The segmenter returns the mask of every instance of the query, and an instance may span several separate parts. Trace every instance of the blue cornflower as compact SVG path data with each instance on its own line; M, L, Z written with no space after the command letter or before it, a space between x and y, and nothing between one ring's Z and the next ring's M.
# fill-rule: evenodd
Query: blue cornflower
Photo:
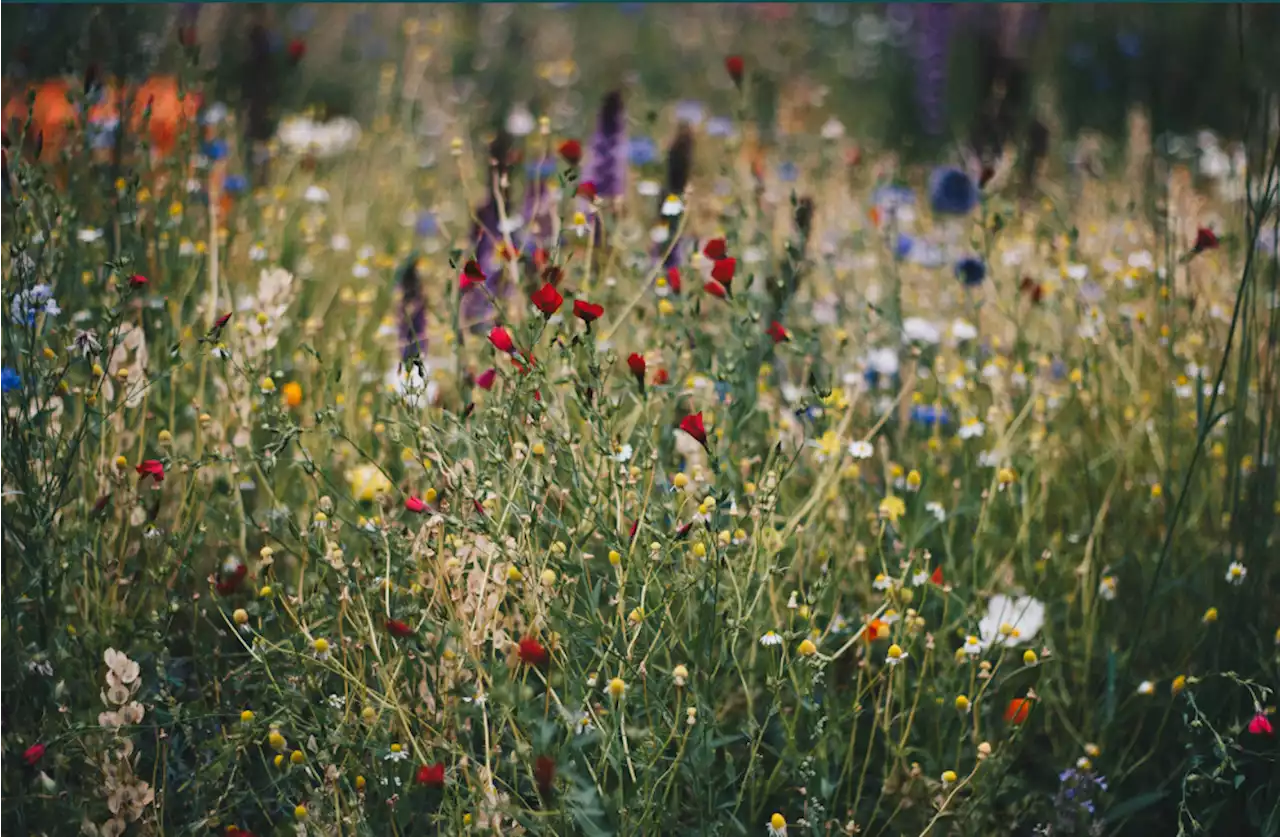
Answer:
M900 233L898 236L894 246L894 255L896 259L901 260L906 259L911 253L915 243L914 239L908 235Z
M650 164L656 161L658 154L658 150L655 142L647 137L633 137L628 144L628 161L635 166L642 166Z
M530 179L543 179L548 178L556 174L557 168L557 164L554 158L548 157L547 159L529 163L526 167L526 173Z
M202 152L210 161L219 161L225 159L228 154L228 147L225 140L217 139L203 143Z
M423 212L418 215L415 227L415 232L418 237L428 237L436 235L438 231L438 223L434 213L428 212Z
M955 266L956 277L967 287L976 287L982 283L986 275L986 267L982 260L975 256L969 256L959 260Z
M980 197L978 187L966 173L958 169L945 167L936 169L932 172L929 182L930 203L933 213L947 215L965 215L972 211L978 204Z
M56 316L61 310L52 294L52 289L47 285L42 283L13 296L11 307L11 312L14 321L29 326L34 326L38 315L42 313L51 316Z
M229 175L225 178L223 186L225 191L232 194L239 194L245 192L248 188L248 182L246 177L237 174L235 175Z
M785 161L779 165L778 172L779 178L785 182L793 182L798 179L799 169L793 161Z
M910 416L911 421L929 427L938 426L947 426L950 422L949 412L944 408L926 404L924 405L917 405L912 408Z
M21 389L22 385L21 377L17 371L8 367L4 367L0 372L0 392L6 394Z

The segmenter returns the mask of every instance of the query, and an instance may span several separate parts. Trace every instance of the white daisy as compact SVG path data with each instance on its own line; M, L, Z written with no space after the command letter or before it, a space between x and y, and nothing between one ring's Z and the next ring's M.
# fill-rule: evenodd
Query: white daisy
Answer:
M661 208L661 214L665 217L675 217L680 215L684 210L684 205L681 199L677 195L669 194L664 201Z
M980 620L979 627L983 650L993 645L1014 646L1029 642L1041 631L1045 621L1045 605L1032 597L1025 596L1013 598L998 593L990 599L987 614Z
M783 641L782 637L772 630L770 630L760 637L760 642L763 646L770 647L781 645Z
M855 459L864 460L870 458L874 453L873 445L869 441L863 440L859 440L851 443L848 448L849 455Z
M1226 580L1233 585L1239 585L1243 583L1247 575L1247 569L1241 562L1232 562L1229 566L1226 575Z
M883 591L891 588L894 583L893 579L886 576L886 575L882 573L876 575L873 581L873 588L879 591Z

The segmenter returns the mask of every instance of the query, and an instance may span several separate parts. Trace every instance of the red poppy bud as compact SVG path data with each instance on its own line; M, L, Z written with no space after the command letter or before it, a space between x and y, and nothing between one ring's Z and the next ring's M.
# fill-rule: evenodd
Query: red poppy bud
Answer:
M932 573L930 577L930 582L936 585L942 585L944 582L944 577L941 565L939 565Z
M145 460L135 467L141 481L148 477L152 477L156 483L162 483L164 479L164 468L163 463L158 460Z
M703 417L701 412L684 416L679 425L679 429L683 431L704 447L708 448L707 437Z
M681 275L678 267L672 266L667 271L666 277L668 285L675 294L680 294L682 289L682 284Z
M220 317L215 322L215 330L225 327L235 312L228 312Z
M430 787L443 787L445 783L445 767L442 762L438 762L432 765L423 764L418 767L415 774L415 783Z
M725 68L730 77L736 85L741 86L743 78L745 66L743 58L738 55L731 55L725 58Z
M590 303L583 300L575 300L573 308L574 315L586 323L590 324L603 315L603 307L599 305Z
M653 381L654 385L666 385L669 381L669 375L666 369L660 367L655 373Z
M220 596L227 596L233 594L239 587L244 578L247 576L248 570L247 566L242 563L236 565L235 569L215 585L215 589Z
M726 242L724 238L716 238L708 241L704 246L703 255L712 260L717 261L726 257Z
M1220 241L1212 229L1205 227L1199 227L1197 231L1195 242L1193 248L1193 253L1199 253L1211 249L1217 249Z
M704 283L704 290L711 295L721 299L727 298L727 288L720 282L714 279L711 279Z
M291 62L296 63L300 62L305 55L307 48L305 41L301 39L292 39L288 46L288 55Z
M519 641L517 655L521 662L527 665L535 667L543 667L549 662L550 656L546 648L535 638L531 636L526 636Z
M1029 715L1032 704L1031 700L1024 698L1016 698L1009 701L1004 713L1004 718L1006 722L1016 725L1020 725L1026 721Z
M386 619L385 626L389 633L398 638L406 638L412 635L413 631L411 627L406 623L400 620L394 619Z
M597 190L593 181L586 181L579 185L576 192L577 196L590 200L594 200L597 195Z
M789 340L790 336L786 329L777 321L773 321L766 331L776 344Z
M37 743L32 745L24 751L23 758L27 765L33 766L41 760L46 751L46 746L42 743Z
M476 379L476 385L486 391L491 390L495 382L497 373L496 368L489 368Z
M712 278L724 284L727 288L733 280L736 269L736 259L731 257L726 257L716 261L712 270Z
M1264 712L1258 711L1248 725L1248 730L1251 734L1258 735L1265 735L1269 736L1273 734L1273 726Z
M510 353L514 351L514 341L510 333L506 328L499 326L495 326L489 333L488 338L492 345L501 352Z
M633 353L628 356L627 361L628 366L631 372L639 381L643 389L643 387L646 370L646 362L643 356L638 353Z
M560 144L558 151L561 157L571 166L576 166L580 162L582 155L582 150L581 143L574 139L567 139Z
M140 288L144 287L148 284L148 280L146 276L139 274L134 274L129 279L129 284L135 288Z
M531 299L534 305L548 318L557 312L563 302L563 297L549 281L531 295Z
M414 513L423 513L427 508L426 503L421 499L415 496L411 496L405 499L404 505L407 511Z

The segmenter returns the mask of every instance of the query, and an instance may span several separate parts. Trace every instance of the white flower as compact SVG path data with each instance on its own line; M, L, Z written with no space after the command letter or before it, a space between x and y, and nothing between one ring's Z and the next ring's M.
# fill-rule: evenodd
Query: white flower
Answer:
M92 355L97 355L101 350L101 345L94 331L82 331L77 332L73 340L73 349L83 357L88 357Z
M885 663L890 666L895 666L905 660L910 655L897 644L893 644L887 649Z
M873 581L873 588L879 591L883 591L892 588L895 581L882 573L876 575Z
M684 210L684 205L680 198L675 195L668 195L664 201L661 208L661 214L665 217L675 217L680 215Z
M781 645L783 641L782 637L777 634L773 631L769 629L760 639L760 643L766 647L772 647Z
M1117 579L1112 575L1104 575L1099 582L1098 594L1100 598L1106 601L1111 601L1115 599L1117 594Z
M1239 585L1243 583L1247 575L1247 569L1241 562L1232 562L1229 566L1226 575L1226 580L1233 585Z
M1138 270L1150 270L1154 268L1154 260L1150 251L1142 250L1130 254L1128 258L1128 267Z
M399 762L407 759L409 755L399 744L393 744L384 758L385 761Z
M228 347L224 343L219 343L211 350L211 354L215 357L221 359L226 359L230 358L231 354Z
M535 126L535 120L526 106L520 104L513 108L506 121L506 130L514 136L525 136L532 132Z
M633 452L633 447L629 444L623 444L613 456L614 461L621 463L627 462L632 458Z
M220 102L214 102L207 108L202 116L201 121L207 125L215 125L224 121L228 113L228 109L226 105Z
M927 571L922 571L915 572L912 576L912 585L918 587L928 582L930 575Z
M944 522L946 519L946 511L942 504L936 501L931 501L926 503L925 510L933 515L940 522Z
M867 369L881 375L891 376L899 373L900 363L898 354L895 349L884 347L871 350L864 361Z
M1014 646L1031 641L1042 629L1045 619L1045 608L1043 603L1029 596L1011 598L999 593L990 599L987 614L980 620L979 627L983 650L994 645L1005 646Z
M522 228L525 222L523 216L517 213L506 218L499 223L499 232L508 235L517 231Z
M332 236L330 243L331 248L337 252L344 252L350 249L351 243L350 238L346 235L342 233L337 233Z
M743 250L742 259L745 264L754 264L764 260L764 253L759 247L749 246Z
M655 181L649 180L643 180L637 183L637 191L641 196L648 197L655 197L660 194L661 188L660 184Z
M329 200L329 195L326 189L318 185L313 184L307 187L303 196L304 200L310 203L327 203Z
M429 370L418 363L412 363L408 367L398 366L389 371L386 377L386 384L404 403L411 410L423 409L436 402L439 392L439 384L429 377Z
M336 710L340 710L345 708L346 702L342 696L335 694L330 694L326 700L326 701L330 707Z
M848 447L848 451L850 456L855 459L864 460L870 458L874 453L874 448L870 441L864 440L859 440L851 443Z
M658 224L650 229L650 239L653 244L664 244L670 239L670 228L665 224Z
M252 262L265 261L268 257L268 252L265 246L261 243L256 243L250 247L248 254Z
M366 278L372 273L370 268L364 261L359 261L354 264L352 268L352 276L356 278Z
M1072 264L1067 266L1066 271L1066 276L1078 282L1083 280L1089 276L1089 269L1087 265L1079 264Z
M903 341L908 342L919 342L934 345L940 341L940 332L936 325L929 321L919 317L910 317L902 322Z
M984 646L977 636L971 635L966 637L963 649L965 653L972 657L977 657L982 653Z
M1137 688L1137 694L1145 696L1149 696L1153 694L1155 690L1155 686L1153 682L1148 680L1143 680Z
M96 228L81 228L77 233L77 240L83 243L93 243L103 238L104 233L103 230Z
M837 118L831 117L822 125L821 132L822 138L828 140L837 140L844 136L845 132L845 127Z
M957 319L952 322L951 330L952 336L958 341L965 341L975 339L978 334L976 327L967 321L962 319Z
M980 437L984 435L985 429L984 423L975 419L969 419L964 422L959 429L957 434L960 438L965 440Z

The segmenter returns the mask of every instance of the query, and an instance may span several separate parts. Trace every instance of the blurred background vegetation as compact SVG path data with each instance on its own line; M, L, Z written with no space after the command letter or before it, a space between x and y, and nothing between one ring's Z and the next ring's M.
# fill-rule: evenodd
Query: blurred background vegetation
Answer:
M638 112L684 100L702 102L707 115L730 115L737 99L722 66L726 54L747 56L752 76L753 106L766 140L816 131L829 114L841 118L849 134L874 145L906 150L924 145L916 99L917 40L923 4L743 4L727 5L604 4L379 5L282 3L235 5L3 5L4 75L8 96L24 81L81 74L92 64L111 77L136 78L189 66L194 55L217 97L234 106L269 81L276 114L309 107L368 120L382 66L404 62L404 24L410 19L438 34L429 55L417 56L429 82L492 126L518 101L560 123L583 120L605 90L623 83L649 97ZM1088 128L1114 138L1124 134L1129 109L1139 103L1150 113L1154 131L1186 135L1206 128L1228 137L1239 134L1247 116L1244 89L1280 79L1280 6L1270 4L1072 4L1040 7L1034 32L1023 46L1036 109L1050 112L1059 139ZM978 105L980 48L962 24L951 29L946 57L946 118L950 137L964 137ZM268 79L253 61L250 32L255 23L266 28L268 49L281 56L300 42L307 52L295 71ZM194 27L198 49L184 49L178 36L184 26Z

